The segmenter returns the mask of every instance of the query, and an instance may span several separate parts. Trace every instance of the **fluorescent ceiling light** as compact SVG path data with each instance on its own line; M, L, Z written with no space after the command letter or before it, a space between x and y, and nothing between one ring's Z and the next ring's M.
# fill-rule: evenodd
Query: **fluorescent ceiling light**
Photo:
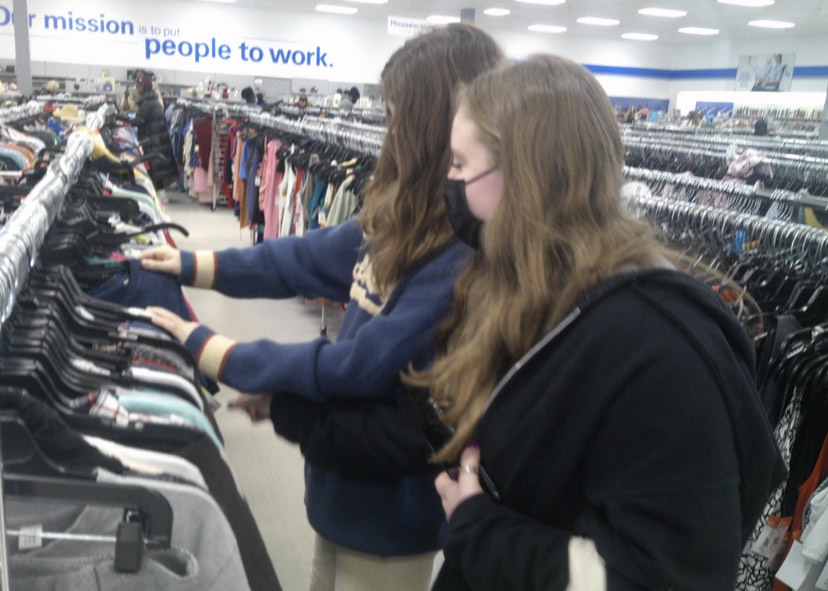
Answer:
M388 0L346 0L346 1L354 3L371 4L375 5L379 5L388 3Z
M237 1L235 0L201 0L204 1L218 3L234 3Z
M622 38L629 40L644 41L654 41L658 39L658 35L653 34L635 33L631 32L622 34Z
M538 24L533 24L528 27L529 30L534 32L549 33L562 33L566 32L567 28L563 26L559 26Z
M345 14L349 15L357 13L358 9L353 7L338 6L334 5L324 4L318 4L315 8L316 11L329 13L340 14Z
M775 4L775 0L718 0L719 3L749 7L762 7L769 6Z
M522 3L544 5L557 5L564 4L566 0L514 0L517 2Z
M443 24L456 23L461 21L460 17L451 16L445 15L431 15L426 18L428 22L436 24Z
M638 13L646 16L650 16L668 18L678 18L686 16L687 12L683 10L664 9L664 8L649 7L638 10Z
M489 8L483 11L484 14L490 16L505 16L510 14L510 10L501 8Z
M681 33L695 35L708 36L717 35L720 31L717 29L708 28L692 27L684 27L677 30Z
M603 26L607 27L612 26L616 26L620 24L620 20L597 17L582 17L577 19L577 22L581 24L599 26Z
M749 26L766 28L775 29L786 29L795 27L795 23L791 22L784 21L768 20L755 20L748 22Z

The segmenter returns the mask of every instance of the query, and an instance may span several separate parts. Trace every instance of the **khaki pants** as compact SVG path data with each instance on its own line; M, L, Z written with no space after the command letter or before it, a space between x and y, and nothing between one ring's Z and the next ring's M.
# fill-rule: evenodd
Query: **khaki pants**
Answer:
M427 591L430 585L434 560L437 553L385 558L366 554L339 547L316 535L311 580L310 591Z

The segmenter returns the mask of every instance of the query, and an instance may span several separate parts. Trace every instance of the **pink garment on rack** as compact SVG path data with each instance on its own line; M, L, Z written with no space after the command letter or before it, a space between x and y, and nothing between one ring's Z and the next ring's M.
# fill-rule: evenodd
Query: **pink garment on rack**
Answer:
M201 194L210 194L210 189L208 179L208 171L200 167L198 167L194 170L193 177L193 188L196 193Z
M267 144L266 155L267 165L262 176L262 187L260 191L260 207L264 214L265 221L264 238L276 238L279 234L279 223L280 219L278 202L279 196L279 187L284 173L277 171L279 161L276 154L282 143L278 140L272 140Z

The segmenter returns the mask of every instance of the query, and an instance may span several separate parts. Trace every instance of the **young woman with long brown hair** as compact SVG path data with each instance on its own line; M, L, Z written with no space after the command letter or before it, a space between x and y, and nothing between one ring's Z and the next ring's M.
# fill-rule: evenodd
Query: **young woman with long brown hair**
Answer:
M246 393L233 404L246 410L256 419L284 412L283 393L322 403L347 399L383 401L403 396L399 375L409 364L423 370L432 360L435 327L448 309L455 277L468 257L468 249L455 240L443 203L442 184L450 162L449 137L458 86L502 61L502 52L490 36L471 25L459 24L440 28L410 40L391 57L382 73L382 90L388 106L388 132L359 216L343 225L309 232L302 238L284 237L250 249L190 253L163 247L143 255L144 268L180 275L184 284L211 288L235 297L291 297L298 294L349 303L336 343L323 338L304 344L280 344L266 340L240 344L212 332L209 328L184 322L166 310L153 309L155 323L169 330L196 356L198 367L205 373ZM306 469L306 505L310 523L318 534L311 590L423 590L429 585L434 557L441 544L445 520L432 484L435 471L370 478L347 476L333 466L320 466L309 460Z
M434 589L561 590L732 589L742 545L783 469L753 383L753 346L733 314L710 288L676 269L647 226L627 216L621 208L623 149L616 119L607 96L593 75L572 61L553 56L538 56L482 74L463 91L452 131L453 162L445 188L450 210L463 237L478 248L474 259L458 281L449 318L441 329L436 360L430 371L413 371L408 381L428 388L455 432L433 460L460 463L455 473L443 472L436 481L449 522L442 567Z

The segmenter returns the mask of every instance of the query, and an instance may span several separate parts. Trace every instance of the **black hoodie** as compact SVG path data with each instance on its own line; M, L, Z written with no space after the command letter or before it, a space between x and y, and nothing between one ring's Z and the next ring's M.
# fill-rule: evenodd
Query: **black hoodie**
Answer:
M525 356L495 389L476 433L483 465L501 502L482 494L459 505L451 518L444 551L446 560L433 589L562 590L634 589L733 590L740 551L774 486L784 477L784 467L754 385L754 349L735 317L710 288L678 272L659 270L621 274L591 289L562 323ZM593 557L572 539L583 538L597 552ZM571 573L592 569L588 581Z

